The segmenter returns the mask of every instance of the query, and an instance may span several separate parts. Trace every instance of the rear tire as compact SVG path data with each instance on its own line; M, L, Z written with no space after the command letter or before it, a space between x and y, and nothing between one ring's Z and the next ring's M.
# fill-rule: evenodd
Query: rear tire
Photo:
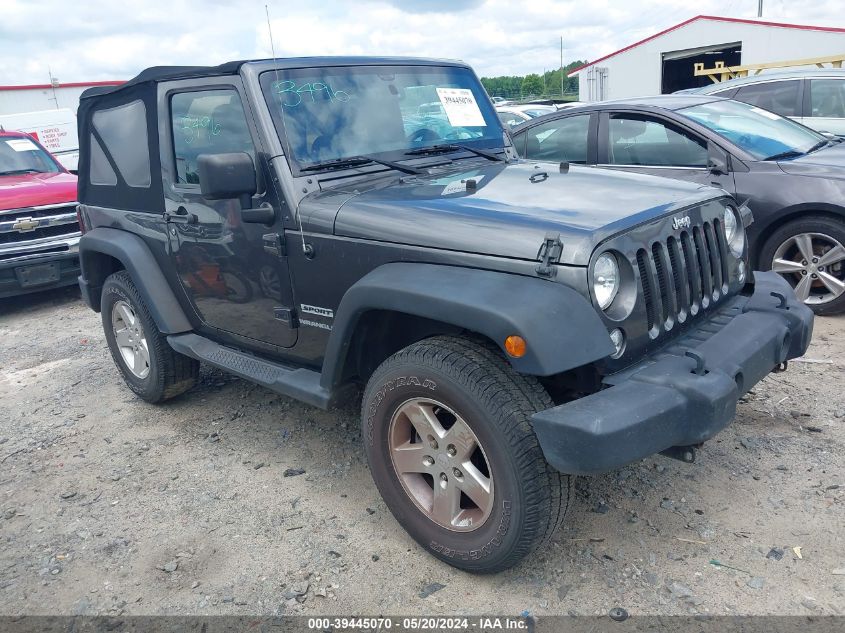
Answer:
M391 356L375 371L366 388L362 405L363 438L373 479L391 512L412 537L436 557L458 568L475 573L491 573L508 569L549 539L563 520L570 500L571 477L556 472L547 464L530 423L532 413L554 406L549 396L536 379L516 373L495 348L460 337L438 336L415 343ZM440 495L452 495L458 502L446 503Z
M845 313L845 222L830 217L809 215L787 223L777 229L766 241L760 251L759 263L761 269L778 271L796 290L796 294L818 315Z
M199 374L199 362L176 352L170 347L164 335L158 330L128 272L124 270L110 275L102 287L101 314L106 339L114 361L130 389L147 402L157 403L181 394L195 385Z

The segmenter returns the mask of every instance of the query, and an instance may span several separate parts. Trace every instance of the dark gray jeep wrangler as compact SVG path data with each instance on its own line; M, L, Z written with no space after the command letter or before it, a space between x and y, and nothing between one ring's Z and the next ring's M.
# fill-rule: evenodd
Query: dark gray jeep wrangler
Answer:
M363 387L362 434L373 478L396 519L423 546L447 563L477 573L506 569L543 543L563 519L571 497L572 475L604 472L661 451L691 461L696 447L731 422L739 398L767 374L807 350L813 316L779 276L748 271L745 232L751 216L720 189L565 164L519 161L476 75L464 63L396 58L322 58L228 63L218 67L150 68L122 86L87 90L80 103L81 288L86 302L101 314L112 356L130 388L148 402L160 402L192 387L202 361L314 406L328 408Z

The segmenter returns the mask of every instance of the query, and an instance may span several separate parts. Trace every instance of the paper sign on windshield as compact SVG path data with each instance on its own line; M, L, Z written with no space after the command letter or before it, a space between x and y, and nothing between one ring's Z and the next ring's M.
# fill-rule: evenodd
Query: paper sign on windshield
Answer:
M37 151L38 147L29 139L10 139L5 142L14 150L18 152L31 151Z
M445 88L436 88L437 94L444 108L450 124L454 127L485 127L486 123L473 94L470 89Z

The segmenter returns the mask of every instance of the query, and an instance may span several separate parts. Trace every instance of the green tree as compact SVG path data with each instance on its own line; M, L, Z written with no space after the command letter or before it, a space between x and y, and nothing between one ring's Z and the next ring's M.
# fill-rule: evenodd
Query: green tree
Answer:
M556 97L561 97L561 69L545 71L545 77L538 74L534 74L526 76L510 76L482 77L481 81L490 96L502 97L508 99L518 99L529 96L538 96L545 91L545 96ZM585 61L577 60L566 65L563 70L563 96L569 98L577 98L578 92L578 78L566 76L569 72L585 64ZM526 87L525 81L529 81Z
M521 92L523 97L541 95L543 91L543 81L539 74L533 73L525 76L521 85Z

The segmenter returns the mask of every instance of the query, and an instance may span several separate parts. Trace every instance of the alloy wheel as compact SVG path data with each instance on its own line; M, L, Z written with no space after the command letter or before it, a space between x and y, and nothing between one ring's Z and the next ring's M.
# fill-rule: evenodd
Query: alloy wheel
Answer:
M129 303L123 300L119 300L114 303L111 313L111 321L115 342L125 365L132 374L138 378L143 379L147 377L150 371L150 360L148 344L142 325L135 311Z
M472 531L484 524L493 509L494 489L492 470L479 439L464 419L444 404L429 399L415 398L402 403L394 413L389 426L389 446L392 465L405 491L423 513L440 526L453 531Z
M845 247L837 240L830 236L820 233L800 233L787 239L776 249L770 269L782 275L793 285L798 298L808 304L823 304L834 300L845 294Z

